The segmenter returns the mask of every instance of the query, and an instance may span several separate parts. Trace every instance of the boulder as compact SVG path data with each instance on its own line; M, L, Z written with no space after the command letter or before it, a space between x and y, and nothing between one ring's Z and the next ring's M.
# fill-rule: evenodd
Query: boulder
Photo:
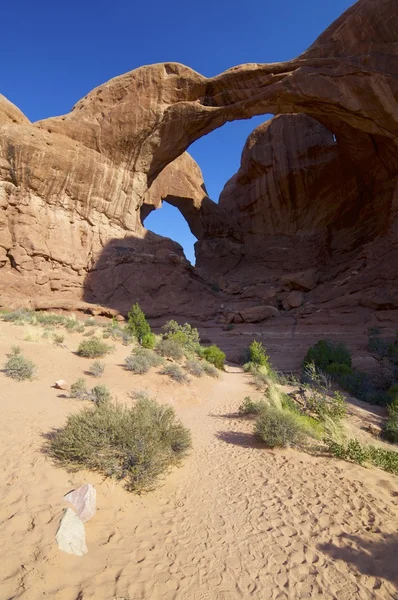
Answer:
M307 292L315 288L317 283L317 277L316 272L313 268L309 270L300 272L283 276L281 280L282 285L286 286L290 289L295 290L299 290Z
M77 514L83 522L89 521L96 513L96 492L95 487L88 483L70 492L64 496L64 500L71 503L76 510Z
M243 319L243 322L248 323L254 323L261 322L272 317L275 317L279 315L278 309L272 306L256 306L244 309L239 312L239 316Z
M56 535L56 539L59 549L69 554L72 554L78 556L82 556L88 552L85 539L85 531L84 524L76 513L71 509L66 509L63 517L61 520L59 528Z
M299 307L303 304L304 300L304 296L303 292L295 290L295 291L290 292L286 298L285 297L282 303L285 310L290 310L290 309Z

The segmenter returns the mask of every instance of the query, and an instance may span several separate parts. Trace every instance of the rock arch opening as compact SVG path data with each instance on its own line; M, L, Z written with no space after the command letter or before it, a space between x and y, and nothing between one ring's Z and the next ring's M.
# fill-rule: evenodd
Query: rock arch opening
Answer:
M147 204L142 206L141 217L144 227L154 233L171 239L182 246L186 259L193 265L195 264L195 254L194 245L197 239L192 233L186 220L178 208L167 202L163 202L155 209L150 210Z

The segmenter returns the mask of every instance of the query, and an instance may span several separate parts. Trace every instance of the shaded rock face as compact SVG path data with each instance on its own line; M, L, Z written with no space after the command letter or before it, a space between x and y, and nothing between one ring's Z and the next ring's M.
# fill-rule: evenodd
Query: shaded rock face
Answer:
M210 80L180 64L164 63L143 67L109 81L80 100L69 114L31 124L6 98L0 96L0 296L34 298L52 296L94 302L125 311L137 300L151 316L178 314L222 319L219 296L209 284L216 280L221 289L225 315L259 305L272 287L276 305L301 311L320 304L332 310L360 304L367 310L397 309L398 169L398 48L396 38L398 16L395 0L359 0L302 55L287 63L239 65ZM184 151L195 140L228 121L267 113L282 114L253 131L245 146L240 170L225 186L218 205L209 199L198 166ZM179 208L197 239L198 270L193 269L176 243L146 231L142 223L148 213L165 200ZM304 287L303 305L292 307L288 297L294 288L283 282L293 273L312 271L314 286Z

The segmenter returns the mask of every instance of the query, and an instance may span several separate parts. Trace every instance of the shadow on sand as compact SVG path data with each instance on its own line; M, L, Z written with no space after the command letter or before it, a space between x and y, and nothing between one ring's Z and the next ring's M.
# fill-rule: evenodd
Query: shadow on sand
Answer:
M343 534L340 539L341 547L331 543L321 544L318 546L319 550L330 556L333 560L341 560L354 567L362 574L387 580L398 588L398 567L397 563L398 547L398 534L386 534L383 540L375 542L357 535ZM398 590L396 597L398 599Z

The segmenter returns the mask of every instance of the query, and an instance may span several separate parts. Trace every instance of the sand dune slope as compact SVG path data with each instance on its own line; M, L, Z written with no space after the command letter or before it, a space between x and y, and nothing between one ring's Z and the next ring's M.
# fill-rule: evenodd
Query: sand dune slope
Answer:
M397 530L398 479L385 473L294 451L266 451L253 441L251 423L233 416L243 397L254 391L244 373L225 373L218 381L192 382L191 401L183 401L183 392L178 390L177 412L193 433L194 449L182 468L171 473L161 488L141 498L128 493L120 486L89 473L69 474L53 466L42 452L43 434L62 424L66 415L80 406L78 402L59 397L56 391L40 382L16 384L0 374L1 427L0 452L0 599L115 600L225 600L250 599L373 600L396 598L398 581L397 556L398 543ZM54 537L66 503L61 499L67 491L89 480L97 488L98 510L94 519L85 525L89 553L81 558L59 552ZM46 376L49 384L60 367L73 371L82 359L72 356L72 366L66 367L67 351L51 349L50 371ZM149 378L147 388L155 387L158 397L173 397L171 383L162 387ZM34 353L39 362L45 360L38 348Z

